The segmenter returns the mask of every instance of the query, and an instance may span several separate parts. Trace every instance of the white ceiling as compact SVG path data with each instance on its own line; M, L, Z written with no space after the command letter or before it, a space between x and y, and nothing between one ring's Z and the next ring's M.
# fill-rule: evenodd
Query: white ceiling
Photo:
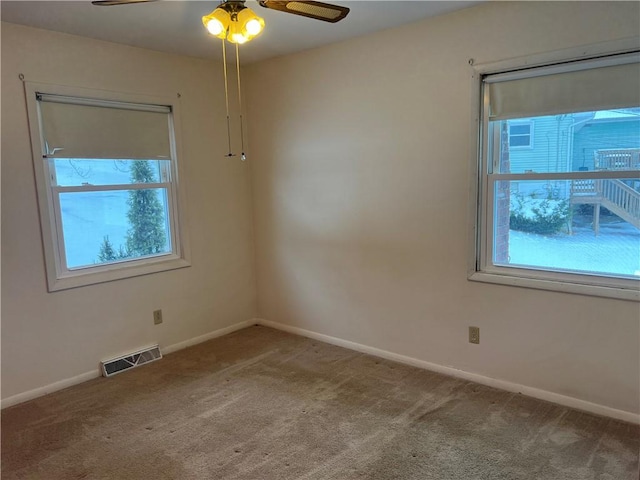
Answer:
M221 57L220 43L206 33L200 18L214 9L221 2L214 0L185 1L179 0L105 7L92 6L89 0L61 1L13 1L1 0L0 5L1 21L20 24L149 49L211 59ZM262 35L242 47L241 57L244 64L304 50L412 22L431 16L447 13L477 4L482 1L430 1L370 0L350 1L330 0L330 2L349 7L351 11L347 17L339 23L333 24L259 7L256 1L250 0L245 4L265 19L266 27Z

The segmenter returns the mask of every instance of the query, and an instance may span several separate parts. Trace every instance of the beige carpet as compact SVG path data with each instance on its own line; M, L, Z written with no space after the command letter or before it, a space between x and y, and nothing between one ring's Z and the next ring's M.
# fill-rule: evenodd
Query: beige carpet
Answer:
M638 480L639 427L402 365L267 328L255 326L170 355L159 361L108 379L100 378L2 411L2 479L185 479L417 479Z

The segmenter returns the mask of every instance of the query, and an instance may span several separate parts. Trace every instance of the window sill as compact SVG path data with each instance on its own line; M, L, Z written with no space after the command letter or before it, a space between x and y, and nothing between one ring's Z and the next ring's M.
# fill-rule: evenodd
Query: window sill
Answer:
M187 260L174 255L151 260L147 259L141 262L133 262L129 265L117 264L99 267L88 272L88 269L71 272L59 277L48 278L48 291L53 292L102 283L155 273L188 267L192 264Z
M510 275L482 272L473 272L468 277L469 281L474 281L488 283L544 290L566 293L610 298L640 302L640 287L636 281L636 288L614 287L556 280L519 277Z

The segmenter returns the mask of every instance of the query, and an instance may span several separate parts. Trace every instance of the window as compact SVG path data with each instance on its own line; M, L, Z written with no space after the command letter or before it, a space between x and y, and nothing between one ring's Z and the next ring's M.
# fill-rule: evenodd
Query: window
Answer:
M30 124L49 291L58 290L188 266L186 241L181 223L179 192L177 182L178 174L176 152L176 106L164 99L158 103L141 102L122 94L106 98L103 93L82 91L78 93L73 89L43 85L27 84L27 93Z
M478 163L476 223L473 264L469 279L547 289L640 300L640 53L626 53L570 62L483 72L479 75L482 100ZM533 126L539 139L533 142Z
M512 121L508 123L509 135L508 139L510 148L533 148L533 121Z

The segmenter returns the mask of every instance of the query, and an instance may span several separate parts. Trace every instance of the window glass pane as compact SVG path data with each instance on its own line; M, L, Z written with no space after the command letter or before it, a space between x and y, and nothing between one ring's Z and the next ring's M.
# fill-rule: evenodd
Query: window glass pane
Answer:
M542 181L495 181L493 261L495 265L533 268L580 273L640 278L640 179L627 179Z
M500 169L498 173L548 173L605 170L623 170L640 169L640 107L533 117L523 119L534 122L530 125L519 125L513 120L490 121L490 130L493 134L494 155L500 157ZM529 133L534 137L526 135L513 135L523 127L532 129ZM508 150L509 145L512 147L529 146L532 148Z
M169 223L169 213L166 188L129 190L61 193L60 198L62 225L68 269L88 267L106 263L126 261L146 256L168 254L172 251Z
M142 183L153 183L168 182L169 160L131 160L109 159L50 159L50 164L55 172L57 186L107 185Z
M511 135L516 135L529 134L530 129L530 125L528 124L519 124L521 125L515 124L517 125L510 125L510 131Z
M509 142L511 147L524 146L530 146L530 137L527 135L518 135L514 136L511 136Z

